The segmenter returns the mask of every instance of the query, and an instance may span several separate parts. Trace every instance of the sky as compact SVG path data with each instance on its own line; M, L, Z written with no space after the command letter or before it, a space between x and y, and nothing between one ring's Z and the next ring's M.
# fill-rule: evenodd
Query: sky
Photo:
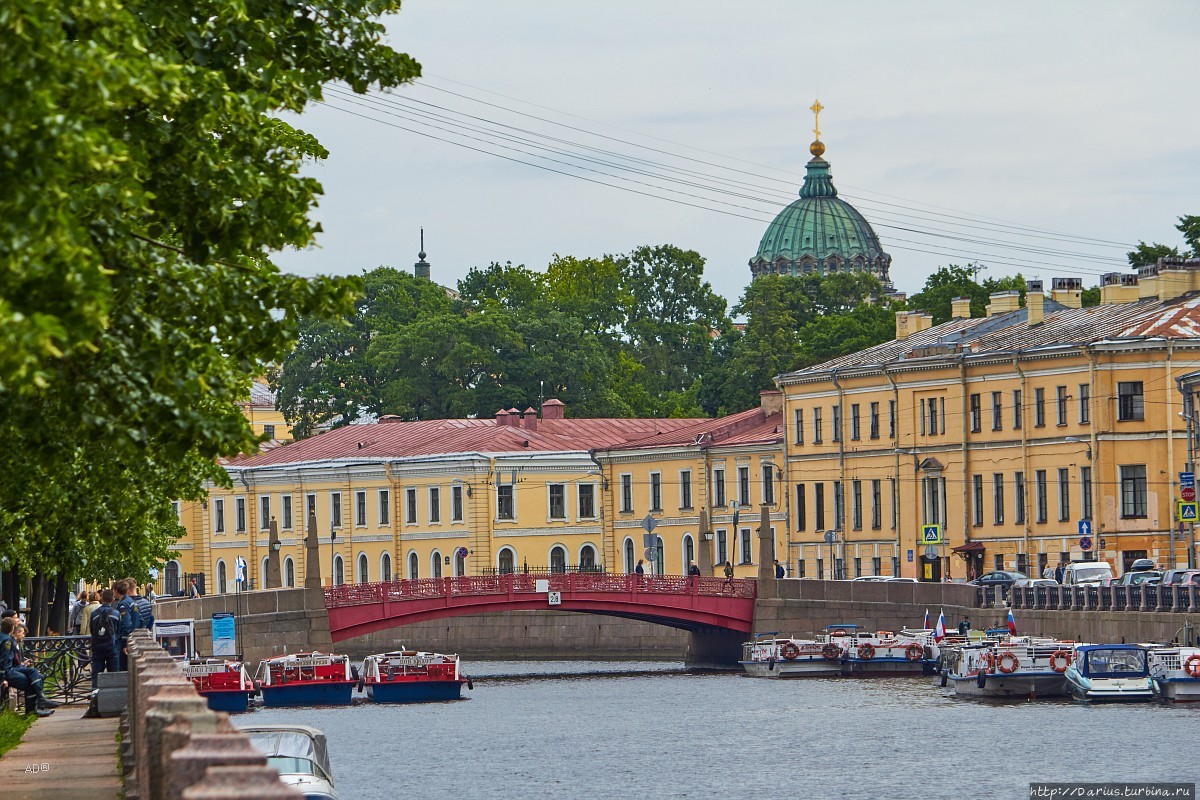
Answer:
M389 44L421 62L424 76L414 85L357 99L334 86L323 103L288 121L316 135L331 155L308 170L326 189L314 216L323 226L316 247L277 254L276 263L293 274L356 274L383 265L412 270L422 226L433 280L452 287L470 268L508 261L542 271L555 254L589 257L624 253L644 244L675 244L706 257L705 277L733 308L750 278L748 264L769 221L797 196L813 135L812 102L819 96L821 135L839 194L868 218L891 257L895 288L914 293L940 264L982 262L983 276L1080 277L1093 286L1104 272L1127 271L1123 253L1139 240L1178 244L1177 216L1200 213L1200 109L1195 100L1195 31L1200 30L1200 2L823 3L794 2L605 2L411 0L387 22Z

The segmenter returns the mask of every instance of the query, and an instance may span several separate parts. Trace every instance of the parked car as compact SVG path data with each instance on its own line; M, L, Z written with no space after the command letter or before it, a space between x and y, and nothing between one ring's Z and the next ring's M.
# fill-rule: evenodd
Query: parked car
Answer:
M1161 572L1152 570L1142 570L1138 571L1129 571L1112 582L1108 585L1117 586L1150 585L1157 585L1161 582L1163 575Z
M916 583L920 582L915 578L907 577L892 577L886 579L886 582L897 582Z
M1023 578L1013 582L1012 587L1017 588L1024 588L1042 586L1058 587L1059 585L1055 580L1048 578Z
M1144 571L1156 569L1156 564L1152 559L1146 558L1141 558L1133 561L1129 567L1129 571Z
M860 576L852 579L852 582L885 582L889 580L889 576L882 576L873 575L869 576Z
M1002 570L985 573L975 580L970 582L971 584L987 588L999 588L1005 591L1015 582L1030 577L1023 573L1015 571L1003 571Z
M1062 581L1063 585L1083 585L1092 584L1099 585L1107 583L1113 576L1112 566L1106 561L1076 561L1065 566Z
M1200 586L1200 569L1173 569L1164 571L1161 585L1168 586Z

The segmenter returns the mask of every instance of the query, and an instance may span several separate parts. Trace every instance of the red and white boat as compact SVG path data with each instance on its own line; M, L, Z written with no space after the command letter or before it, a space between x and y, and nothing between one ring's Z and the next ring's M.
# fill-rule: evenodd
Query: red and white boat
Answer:
M198 693L206 699L211 710L231 713L247 712L250 697L256 694L258 690L242 662L217 658L191 659L184 664L185 675L193 682Z
M755 640L743 644L743 657L740 662L748 676L781 678L837 676L842 673L842 649L834 644L818 642L812 639L779 638L773 633L756 635Z
M256 676L265 707L279 707L319 705L350 705L353 688L359 683L347 655L314 652L285 655L262 660Z
M367 656L363 665L363 680L367 696L376 703L409 703L460 700L463 684L470 686L469 679L461 675L459 656L420 651L402 650Z

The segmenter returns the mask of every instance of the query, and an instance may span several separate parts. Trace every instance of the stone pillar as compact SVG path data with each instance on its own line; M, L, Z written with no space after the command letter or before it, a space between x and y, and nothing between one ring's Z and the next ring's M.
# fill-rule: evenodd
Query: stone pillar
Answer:
M268 559L265 589L277 589L282 587L280 549L281 545L279 537L277 522L273 517L270 522L270 528L268 550Z
M304 795L295 789L284 785L279 781L277 771L270 767L230 766L214 766L208 768L203 781L183 791L182 797L186 800L302 800Z
M713 533L710 523L709 512L705 509L700 512L698 532L699 539L697 560L702 576L712 577L714 573L714 552Z
M322 577L315 510L308 515L306 546L305 578L304 589L322 589Z
M774 536L771 530L770 511L771 506L761 503L760 510L760 524L758 529L759 539L759 561L758 578L762 587L764 581L775 581L774 558Z

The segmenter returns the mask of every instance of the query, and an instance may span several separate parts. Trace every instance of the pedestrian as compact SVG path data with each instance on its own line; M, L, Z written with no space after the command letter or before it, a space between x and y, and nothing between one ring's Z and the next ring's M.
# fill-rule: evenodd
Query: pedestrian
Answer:
M82 615L87 604L88 594L86 591L81 591L72 605L69 615L67 631L69 635L79 635L80 633Z
M701 573L696 561L692 560L689 567L688 571L688 575L692 577L699 577Z
M100 605L100 593L92 590L89 594L89 599L87 604L84 608L81 616L80 627L80 634L85 636L90 635L90 616Z
M188 591L188 597L191 599L201 598L202 594L200 590L195 577L190 580Z
M968 617L964 617L959 624L958 628L959 634L965 637L969 635L970 627L970 622Z
M26 713L42 717L51 715L59 703L49 700L43 692L43 678L38 670L21 653L20 645L25 635L25 627L14 618L10 617L0 622L0 675L10 686L26 692Z
M725 580L723 588L727 587L732 589L732 581L734 574L734 570L730 561L727 560L724 565L723 574L724 572Z
M144 588L143 592L143 596L152 604L156 603L157 597L157 593L155 592L153 583L147 583Z
M119 672L118 634L120 627L120 615L114 607L115 594L112 589L105 589L99 595L100 602L92 612L89 618L89 630L92 658L92 687L97 688L97 675L102 672Z
M1060 561L1056 567L1054 573L1054 579L1057 583L1062 584L1065 571L1064 564Z
M128 670L128 654L127 649L129 637L140 625L140 616L132 599L128 596L129 584L124 580L114 581L112 589L114 596L113 608L117 611L119 618L116 647L121 671Z
M130 592L129 599L132 601L139 618L138 627L144 628L153 631L154 623L154 610L153 605L149 599L137 593L139 588L137 583L132 579L127 579L126 583Z
M785 576L785 569L783 565L775 558L774 562L775 578L778 579L783 579Z

